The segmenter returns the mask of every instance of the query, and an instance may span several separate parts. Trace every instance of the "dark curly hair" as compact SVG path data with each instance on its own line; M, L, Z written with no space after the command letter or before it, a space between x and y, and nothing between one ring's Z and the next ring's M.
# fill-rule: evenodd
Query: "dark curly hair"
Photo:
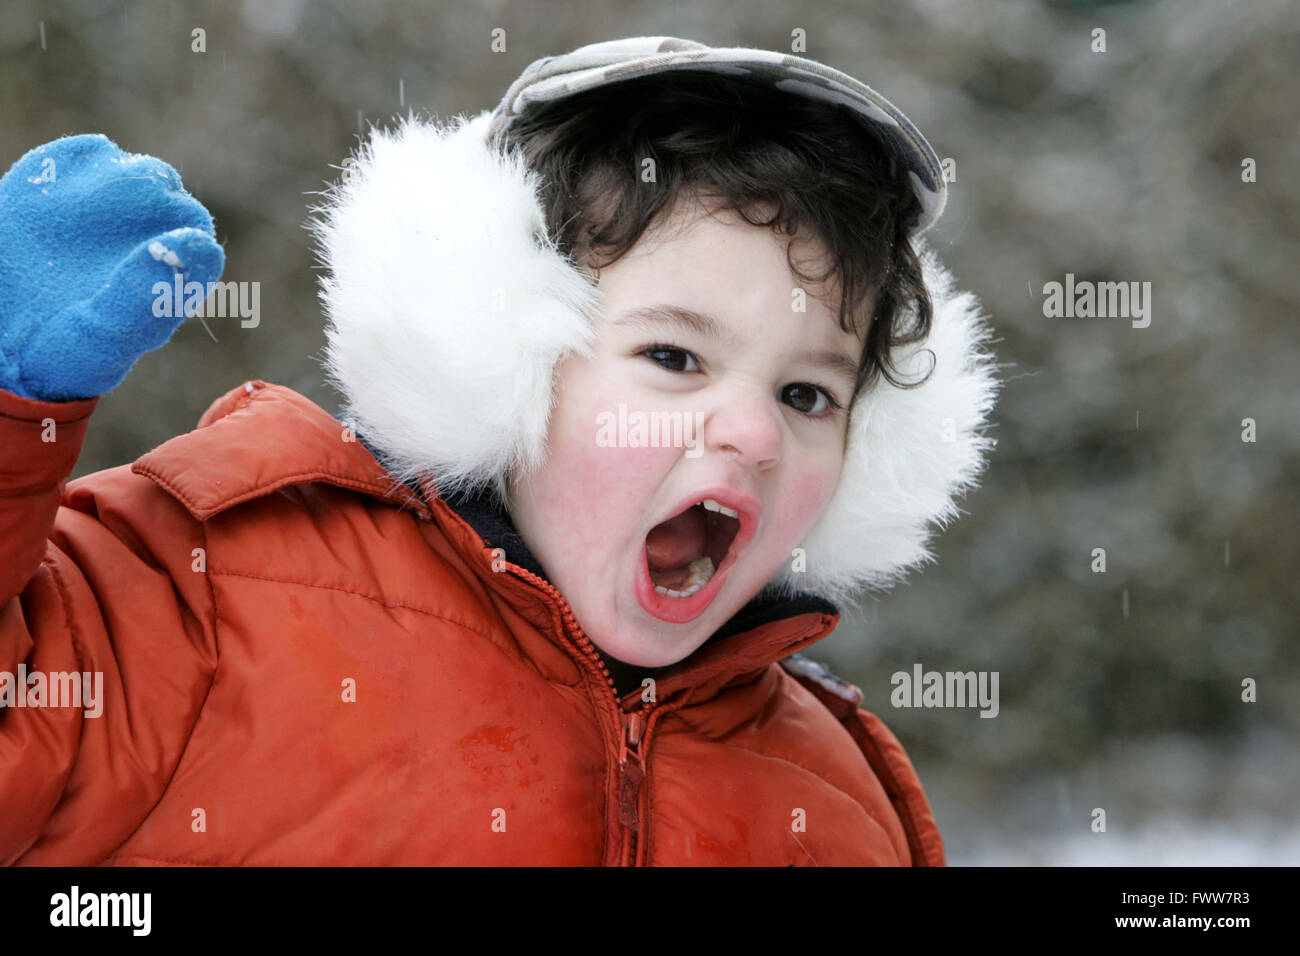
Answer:
M882 375L893 385L907 388L922 384L897 381L891 349L926 339L933 309L909 231L920 211L906 172L873 132L843 106L790 95L740 78L701 73L671 73L623 80L534 108L511 125L499 142L504 149L520 149L529 167L539 174L541 199L549 234L562 254L599 270L624 256L647 229L670 213L684 192L712 202L712 211L731 210L751 224L795 238L806 225L828 251L831 265L819 275L806 275L790 260L794 238L787 244L787 263L804 283L838 279L840 292L838 323L845 332L861 336L864 320L869 322L853 399ZM638 175L646 158L655 161L655 184L648 189ZM874 296L874 314L867 319L865 305Z

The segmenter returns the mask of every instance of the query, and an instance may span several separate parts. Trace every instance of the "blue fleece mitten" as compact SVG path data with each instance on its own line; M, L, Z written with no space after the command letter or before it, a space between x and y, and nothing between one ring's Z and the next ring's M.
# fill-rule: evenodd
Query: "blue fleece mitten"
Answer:
M178 274L184 283L217 281L224 267L224 252L215 241L212 216L183 187L178 173L167 163L147 155L125 153L102 134L63 137L27 152L0 180L0 387L30 398L60 401L96 396L117 387L141 355L165 344L184 317L187 298L161 293L160 282L173 289Z

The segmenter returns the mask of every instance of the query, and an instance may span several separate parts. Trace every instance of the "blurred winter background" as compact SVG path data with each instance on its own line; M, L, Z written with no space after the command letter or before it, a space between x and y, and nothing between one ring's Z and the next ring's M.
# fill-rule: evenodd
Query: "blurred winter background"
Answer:
M411 107L442 115L490 108L529 61L614 36L671 34L714 44L789 49L792 29L806 30L808 55L864 79L902 107L957 170L948 211L930 239L962 285L978 295L993 318L1006 385L995 416L998 445L981 488L961 502L965 513L935 544L937 563L851 616L810 654L858 685L907 747L928 791L954 864L1300 863L1300 663L1297 652L1300 557L1300 294L1299 15L1291 0L1118 3L883 2L523 3L120 3L6 0L0 9L0 168L58 135L102 131L124 148L166 158L213 213L229 258L224 279L261 283L261 325L243 330L233 318L185 323L167 348L145 357L124 384L102 400L76 475L123 463L193 424L212 399L250 377L286 384L334 411L338 400L321 382L322 329L305 218L311 202L355 144L359 129ZM975 710L892 708L890 674L917 664L936 671L998 671L1001 714L982 720ZM1154 305L1149 329L1118 319L1044 318L1042 286L1069 273L1080 279L1151 282ZM506 29L507 52L490 52L491 30ZM1241 701L1242 679L1258 681L1258 702ZM1092 809L1106 809L1106 833L1091 832ZM1106 549L1107 572L1092 573L1095 548ZM1256 421L1257 442L1242 442L1244 418ZM1242 182L1243 159L1255 160L1257 182ZM206 53L192 51L194 28L206 31ZM1095 28L1105 29L1105 52L1093 52Z

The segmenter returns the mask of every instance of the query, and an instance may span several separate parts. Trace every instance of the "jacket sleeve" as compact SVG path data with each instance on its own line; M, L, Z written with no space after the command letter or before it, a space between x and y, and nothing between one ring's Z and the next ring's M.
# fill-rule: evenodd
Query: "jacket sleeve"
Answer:
M0 389L0 863L86 865L101 862L139 826L171 779L212 680L216 661L214 602L207 577L202 525L155 484L121 466L67 483L97 399L59 403L31 399Z
M916 771L899 740L877 716L861 708L855 708L853 713L841 718L876 774L899 815L907 835L912 865L920 867L947 866L942 837Z

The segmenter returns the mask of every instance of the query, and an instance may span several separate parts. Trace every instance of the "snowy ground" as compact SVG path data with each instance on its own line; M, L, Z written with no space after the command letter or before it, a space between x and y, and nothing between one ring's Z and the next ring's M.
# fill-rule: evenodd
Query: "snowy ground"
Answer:
M1172 817L1148 822L1136 830L1090 834L997 835L950 849L947 862L953 866L1267 866L1300 865L1300 820L1276 821L1261 818L1242 822L1209 821L1183 817Z

